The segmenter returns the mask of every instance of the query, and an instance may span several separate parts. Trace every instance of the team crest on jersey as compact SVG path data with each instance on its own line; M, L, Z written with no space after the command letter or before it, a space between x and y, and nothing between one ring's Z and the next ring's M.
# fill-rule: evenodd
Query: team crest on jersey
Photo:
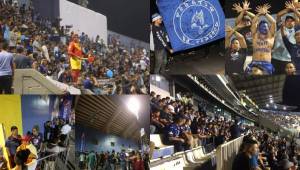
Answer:
M205 43L210 40L215 38L218 34L220 30L220 18L216 9L209 1L205 0L186 0L179 5L176 10L173 17L173 24L174 30L176 34L180 41L186 44L192 45L196 45Z

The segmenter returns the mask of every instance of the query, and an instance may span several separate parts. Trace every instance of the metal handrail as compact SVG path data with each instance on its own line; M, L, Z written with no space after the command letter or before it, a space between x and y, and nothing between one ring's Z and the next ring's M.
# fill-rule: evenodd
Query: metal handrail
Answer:
M48 155L37 160L38 162L53 156L57 155L66 151L68 150L63 150L65 151L62 151Z

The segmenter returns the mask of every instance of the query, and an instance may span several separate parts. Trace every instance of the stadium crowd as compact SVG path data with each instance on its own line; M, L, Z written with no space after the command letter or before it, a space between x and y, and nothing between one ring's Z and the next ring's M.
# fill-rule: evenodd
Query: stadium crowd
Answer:
M0 168L4 170L8 170L8 163L13 170L27 169L30 170L40 169L44 169L55 170L55 157L57 157L57 154L63 152L68 148L69 142L69 138L68 136L72 128L68 121L60 118L55 118L51 121L46 121L44 124L44 131L42 134L38 125L33 126L32 131L28 131L24 136L19 135L18 131L18 127L14 126L11 127L11 134L7 139L5 145L2 149L6 148L10 160L6 160L4 156L4 151L2 150L0 156ZM43 159L45 157L49 158ZM42 160L44 161L38 161Z
M268 112L268 113L262 115L265 117L271 120L277 124L288 129L300 129L300 115L296 113L291 113L287 112L281 113L283 112L269 111Z
M0 93L13 93L12 89L14 69L22 69L31 68L52 79L83 90L88 90L95 94L147 94L148 90L149 72L149 67L150 63L147 50L132 44L130 47L125 45L115 36L110 36L107 46L102 39L98 36L94 39L89 37L83 32L79 35L74 32L70 32L71 26L60 26L60 19L53 19L43 18L40 14L35 12L31 2L27 7L25 4L21 5L17 3L0 1L0 73Z
M192 101L188 94L177 95L178 97L174 100L169 97L163 98L159 95L157 95L152 91L150 95L151 97L150 106L151 104L151 115L150 130L151 134L163 134L164 138L164 143L170 145L174 145L175 152L192 149L200 145L213 149L229 140L234 139L240 136L243 132L247 130L248 126L244 125L239 126L238 121L227 120L222 116L215 115L215 117L211 117L206 114L204 109L197 111L193 109Z
M243 142L239 149L239 152L235 158L232 166L232 170L238 170L242 169L247 170L262 170L266 169L277 170L297 170L299 169L298 165L300 160L300 149L297 145L294 137L292 138L279 137L278 134L271 133L264 130L253 129L249 134L244 137Z
M175 100L168 97L163 98L152 91L150 94L151 96L151 117L150 130L152 134L162 134L164 138L163 143L167 145L173 145L175 152L192 149L199 145L206 147L211 144L215 148L221 144L244 135L243 141L238 154L235 158L231 168L234 170L265 170L269 169L274 170L297 170L300 159L300 148L296 141L296 136L282 136L277 132L270 132L259 128L259 127L238 123L237 121L227 120L220 116L211 117L205 114L205 110L196 111L194 110L191 98L184 94L178 95ZM290 122L287 123L286 118L277 117L273 121L281 119L278 123L290 124ZM293 115L286 115L290 119L294 119Z
M300 73L300 62L298 54L300 39L299 40L300 30L299 19L300 15L299 11L300 7L300 3L297 1L285 1L285 8L276 14L276 21L270 13L271 6L268 3L254 8L250 8L250 2L246 0L241 4L237 3L233 4L232 10L237 12L238 16L235 18L235 22L231 26L227 25L226 30L225 45L226 51L225 58L226 56L225 72L229 75L236 74L259 75L285 74L290 75L294 75ZM256 13L251 13L254 9Z
M90 153L81 152L79 158L79 165L80 169L97 170L114 170L119 169L124 170L128 169L128 170L132 169L133 170L145 170L149 169L148 163L149 161L149 155L147 154L143 154L138 151L132 151L128 153L124 149L120 152L115 152L113 149L110 153L109 151L105 152L98 153L93 151L88 152Z

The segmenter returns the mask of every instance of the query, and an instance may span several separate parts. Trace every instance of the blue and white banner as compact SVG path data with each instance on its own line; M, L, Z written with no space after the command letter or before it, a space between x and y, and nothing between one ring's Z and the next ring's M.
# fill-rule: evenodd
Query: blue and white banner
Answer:
M192 48L200 46L208 43L225 37L225 16L220 4L218 0L157 0L157 4L160 14L162 15L164 24L166 28L172 47L175 52Z

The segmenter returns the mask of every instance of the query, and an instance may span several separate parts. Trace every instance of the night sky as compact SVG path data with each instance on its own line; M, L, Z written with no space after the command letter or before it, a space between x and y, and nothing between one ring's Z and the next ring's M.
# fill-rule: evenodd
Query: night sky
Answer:
M285 1L271 0L267 0L253 1L254 0L250 1L250 8L252 8L251 12L254 12L256 7L256 6L266 4L264 3L269 3L271 5L271 9L270 10L271 14L277 13L281 10L284 9L285 5ZM243 1L239 0L226 0L225 7L225 12L226 18L232 18L237 16L237 12L232 10L232 6L234 3L238 3L242 4Z
M130 1L122 0L89 0L88 8L95 11L100 13L106 15L108 22L108 29L115 32L137 39L142 41L149 42L149 20L150 8L149 1L145 0L128 0ZM78 3L78 0L68 0L74 2Z

